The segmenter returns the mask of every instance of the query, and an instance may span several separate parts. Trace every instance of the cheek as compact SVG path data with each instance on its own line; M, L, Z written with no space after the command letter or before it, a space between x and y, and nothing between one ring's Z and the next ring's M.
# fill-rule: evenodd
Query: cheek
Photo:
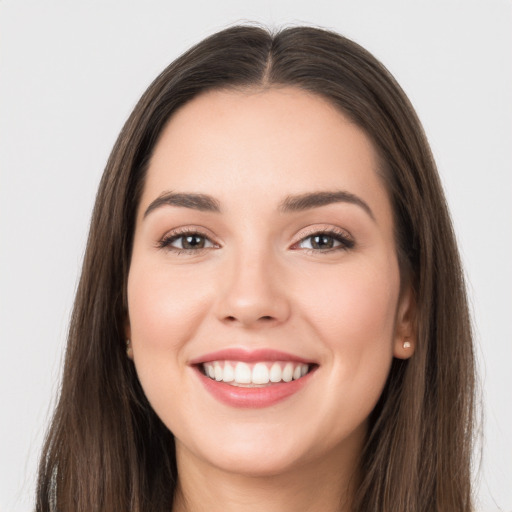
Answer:
M164 268L153 269L132 263L128 281L128 303L131 333L135 350L177 351L186 341L192 337L198 324L198 319L204 314L204 310L208 307L208 298L210 293L207 286L199 286L194 276L185 270L171 273Z
M321 284L306 290L300 294L309 304L302 309L311 311L310 319L323 334L322 336L334 349L355 344L361 348L368 344L378 344L391 341L393 332L396 305L398 300L399 285L398 270L390 263L381 272L382 266L360 266L344 269L338 273L330 272L328 277L319 277L316 282Z
M319 436L328 442L334 432L336 438L343 439L365 422L380 397L388 375L393 355L394 320L399 291L398 267L392 261L383 265L373 264L347 267L338 273L330 273L330 279L319 279L315 282L326 284L319 287L314 287L315 293L303 291L304 301L308 296L308 303L303 303L302 311L311 311L307 323L313 330L312 334L324 348L324 359L320 362L327 376L327 382L315 405L318 416L326 418Z
M330 272L329 278L319 276L316 282L322 284L302 293L304 303L301 311L308 311L308 323L314 331L313 335L322 343L325 349L325 360L320 362L332 367L332 389L343 389L352 391L345 397L354 396L354 406L366 407L368 413L380 395L388 374L393 355L394 327L396 310L399 292L399 277L398 266L391 260L364 265L356 265L340 269L339 273Z
M210 291L207 286L198 286L197 274L192 274L184 268L171 273L170 269L164 265L152 265L152 261L138 260L134 254L128 279L128 307L134 362L139 380L146 395L153 408L168 427L174 427L172 420L177 417L177 413L185 408L191 393L185 373L187 368L185 350L189 342L193 339L208 306Z

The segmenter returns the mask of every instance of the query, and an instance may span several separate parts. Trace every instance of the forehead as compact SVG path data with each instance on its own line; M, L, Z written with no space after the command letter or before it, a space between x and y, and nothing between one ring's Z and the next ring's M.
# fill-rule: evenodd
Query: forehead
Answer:
M257 196L277 203L284 194L299 194L316 190L342 189L354 194L367 196L373 203L387 202L387 195L378 172L378 159L375 149L366 134L328 101L318 96L295 88L278 88L237 91L225 90L207 92L193 99L178 110L166 125L154 150L149 167L142 200L142 208L164 191L193 192L214 195L223 202L243 204Z

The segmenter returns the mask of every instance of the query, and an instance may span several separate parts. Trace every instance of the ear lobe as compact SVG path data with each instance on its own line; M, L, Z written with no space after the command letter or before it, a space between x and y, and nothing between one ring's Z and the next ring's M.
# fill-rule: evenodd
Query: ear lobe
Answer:
M394 357L401 359L409 359L414 353L417 341L416 326L416 303L412 286L408 285L401 292L397 309L397 314L395 322L395 335L393 353Z
M398 339L395 343L393 354L395 358L402 359L409 359L414 353L415 348L415 344L408 338L404 338L400 341Z
M125 336L126 350L126 354L128 358L133 360L133 350L131 342L131 329L129 320L128 315L125 320L124 332Z

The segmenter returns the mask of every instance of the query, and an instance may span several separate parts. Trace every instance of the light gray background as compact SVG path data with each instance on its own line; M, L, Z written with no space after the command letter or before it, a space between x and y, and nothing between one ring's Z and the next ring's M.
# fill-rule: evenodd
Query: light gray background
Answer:
M127 115L151 80L182 51L208 34L236 22L251 20L274 26L303 23L331 28L357 40L385 63L408 93L427 131L447 193L467 273L475 321L485 413L482 468L476 489L481 512L512 511L512 332L510 320L512 316L512 175L512 2L504 0L357 1L237 0L171 2L162 0L4 0L0 2L0 492L0 512L31 510L37 460L52 402L57 390L66 332L96 188L110 149Z

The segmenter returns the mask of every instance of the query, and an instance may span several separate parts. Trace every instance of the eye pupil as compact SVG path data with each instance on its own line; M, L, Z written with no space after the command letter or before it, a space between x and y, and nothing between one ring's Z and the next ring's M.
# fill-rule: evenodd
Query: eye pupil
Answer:
M318 249L327 249L332 248L334 244L334 240L332 236L326 235L321 235L323 234L319 235L316 235L312 237L311 244L313 248Z
M203 236L197 235L188 235L183 237L182 241L182 245L184 249L199 248L203 248L205 244L205 239Z

